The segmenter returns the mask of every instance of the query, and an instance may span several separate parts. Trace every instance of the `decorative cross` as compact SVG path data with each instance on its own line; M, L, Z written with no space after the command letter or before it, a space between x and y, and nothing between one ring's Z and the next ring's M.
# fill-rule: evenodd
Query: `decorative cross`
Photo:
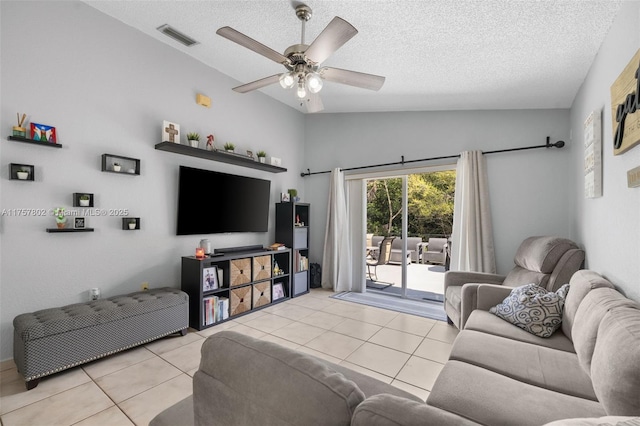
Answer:
M179 134L178 130L175 129L174 124L169 124L169 126L167 127L165 127L165 131L169 134L169 141L171 142L175 142L175 136Z

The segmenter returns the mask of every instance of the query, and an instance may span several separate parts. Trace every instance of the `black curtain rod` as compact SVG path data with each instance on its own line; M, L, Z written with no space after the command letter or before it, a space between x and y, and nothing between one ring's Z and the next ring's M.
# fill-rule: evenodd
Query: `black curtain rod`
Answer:
M435 157L412 160L404 160L404 154L401 158L401 161L397 162L386 163L371 165L348 168L342 168L341 171L348 171L372 168L396 165L404 165L418 162L433 161L437 160L459 158L460 154L454 155ZM558 141L552 144L550 142L550 137L546 137L546 144L540 145L491 151L483 152L483 154L492 154L526 150L542 148L551 148L553 147L560 148L564 147L565 143L564 141ZM313 175L331 173L331 171L311 172L309 168L306 173L301 173L301 177L304 177Z

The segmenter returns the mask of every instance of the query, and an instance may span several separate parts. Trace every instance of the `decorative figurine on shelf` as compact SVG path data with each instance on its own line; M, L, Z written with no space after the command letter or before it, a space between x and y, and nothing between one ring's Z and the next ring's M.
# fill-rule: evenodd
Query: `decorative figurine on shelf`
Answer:
M293 202L299 202L300 200L299 196L298 198L297 195L298 193L296 189L288 189L288 192L290 196L290 201Z
M278 264L277 261L274 261L273 274L277 276L277 275L281 275L281 269L280 269Z
M207 136L206 150L213 151L214 149L214 136L215 135L211 134Z
M26 128L23 127L24 122L26 118L26 114L23 113L21 118L19 113L17 113L18 120L18 124L17 126L13 126L13 136L24 137L26 137Z
M56 217L56 223L58 228L61 229L65 228L67 218L66 218L65 214L65 210L63 207L59 207L54 209L54 214Z

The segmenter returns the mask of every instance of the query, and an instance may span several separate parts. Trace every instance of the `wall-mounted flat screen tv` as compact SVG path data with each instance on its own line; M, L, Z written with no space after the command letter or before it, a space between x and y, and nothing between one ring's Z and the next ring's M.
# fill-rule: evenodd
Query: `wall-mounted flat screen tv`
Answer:
M247 232L267 232L270 202L270 181L266 180L180 166L179 175L178 209L177 214L177 235L209 234L216 233Z

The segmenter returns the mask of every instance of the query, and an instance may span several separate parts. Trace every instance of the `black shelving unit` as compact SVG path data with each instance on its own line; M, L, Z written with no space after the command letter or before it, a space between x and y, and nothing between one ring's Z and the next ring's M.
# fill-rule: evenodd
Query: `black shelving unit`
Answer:
M195 329L202 330L239 317L255 311L289 299L291 292L291 249L277 251L263 250L215 255L201 259L191 256L182 257L181 278L181 289L189 295L189 326ZM207 323L205 299L215 297L228 299L229 310L226 314L227 318L211 323ZM203 286L203 282L208 272L217 277L217 289L206 290ZM284 297L273 301L273 286L281 284L284 291ZM277 261L281 274L274 274L274 265Z
M249 157L221 151L210 151L176 143L170 142L162 142L155 145L155 149L174 153L221 162L276 173L287 172L286 168L281 167L259 162Z
M292 298L309 292L310 275L309 274L309 246L310 204L306 203L286 202L276 203L276 242L281 243L292 249Z
M46 141L41 141L18 136L10 136L9 135L8 140L12 141L32 144L54 148L62 148L62 144L54 143Z

